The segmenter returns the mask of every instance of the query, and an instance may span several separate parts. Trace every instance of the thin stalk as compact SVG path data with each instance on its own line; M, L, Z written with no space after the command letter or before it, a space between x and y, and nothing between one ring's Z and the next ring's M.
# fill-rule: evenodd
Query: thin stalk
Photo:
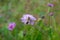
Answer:
M52 16L53 24L55 31L56 29L56 22L54 16Z

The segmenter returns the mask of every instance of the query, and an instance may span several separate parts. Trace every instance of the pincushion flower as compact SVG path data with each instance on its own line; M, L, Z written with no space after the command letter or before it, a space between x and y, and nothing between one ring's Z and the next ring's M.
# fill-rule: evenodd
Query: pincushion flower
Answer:
M15 22L11 22L10 24L9 22L8 28L9 30L13 30L14 29L16 25Z
M50 3L48 3L49 8L50 7L53 7L54 5Z
M33 25L36 20L37 19L33 16L29 14L27 14L23 15L23 17L21 19L21 21L25 24L29 24Z

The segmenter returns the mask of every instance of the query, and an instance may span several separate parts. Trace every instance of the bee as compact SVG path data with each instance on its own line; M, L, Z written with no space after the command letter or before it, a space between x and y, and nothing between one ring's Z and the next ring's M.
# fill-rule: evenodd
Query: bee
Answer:
M29 24L31 20L29 16L27 19L26 25L27 24Z

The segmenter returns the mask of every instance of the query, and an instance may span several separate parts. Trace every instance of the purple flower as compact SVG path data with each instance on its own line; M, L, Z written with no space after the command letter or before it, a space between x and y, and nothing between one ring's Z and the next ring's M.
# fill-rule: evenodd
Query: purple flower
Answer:
M55 13L51 12L50 11L49 16L53 16L54 14Z
M8 28L9 30L13 30L14 29L16 25L15 22L11 22L10 24L9 22Z
M36 20L37 19L33 16L29 14L27 14L23 15L23 17L21 19L21 21L25 24L29 24L33 25Z
M54 5L50 3L48 3L49 8L50 7L53 7Z

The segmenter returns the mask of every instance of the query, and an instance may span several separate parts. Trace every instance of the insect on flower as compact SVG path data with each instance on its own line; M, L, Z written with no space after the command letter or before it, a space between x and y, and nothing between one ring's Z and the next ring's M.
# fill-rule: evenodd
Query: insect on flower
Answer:
M36 19L35 17L29 14L25 14L24 16L23 14L23 18L22 16L21 21L25 24L29 24L33 25Z
M26 24L28 24L30 20L30 17L28 17Z

